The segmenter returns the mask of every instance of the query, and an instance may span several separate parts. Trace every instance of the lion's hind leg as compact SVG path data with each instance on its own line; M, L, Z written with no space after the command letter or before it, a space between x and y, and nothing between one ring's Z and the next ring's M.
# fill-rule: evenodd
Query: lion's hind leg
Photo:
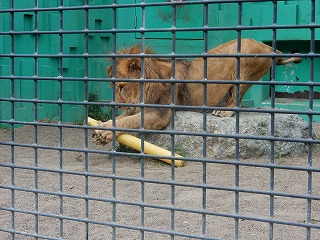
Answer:
M224 104L220 106L222 106L228 108L235 108L237 105L237 89L236 85L234 85L230 88L229 93L228 95L227 93L227 99L225 99ZM235 115L235 111L229 110L231 111L223 110L215 110L211 113L215 116L222 117L231 117ZM240 97L239 102L241 102L242 98L247 91L250 87L252 85L246 84L241 84L239 94L240 94L239 99Z
M235 107L236 105L235 96L234 98L235 93L234 86L231 86L228 91L224 98L219 104L218 104L214 106L227 107ZM220 110L213 110L212 115L219 117L232 117L235 113L234 111Z

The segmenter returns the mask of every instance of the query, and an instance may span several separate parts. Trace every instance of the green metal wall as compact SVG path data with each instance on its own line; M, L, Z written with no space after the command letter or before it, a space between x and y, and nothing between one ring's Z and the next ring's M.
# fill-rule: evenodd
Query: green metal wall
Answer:
M60 53L60 38L58 34L40 34L38 39L39 43L39 54L50 54L52 57L38 59L39 76L48 77L59 77L59 59L55 57ZM280 25L291 25L310 24L311 7L310 0L301 0L297 1L278 1L277 22ZM242 26L269 26L273 24L273 4L269 2L248 2L242 4ZM303 53L309 53L310 29L277 30L278 49L288 54L294 49L298 49ZM222 26L238 26L238 3L233 3L209 4L209 27ZM203 32L177 32L176 39L176 53L202 53L204 44ZM172 21L172 6L146 7L145 23L148 29L156 28L171 27ZM199 5L177 7L177 27L203 27L203 6ZM306 59L302 64L287 67L277 66L276 81L309 81L310 73L310 60ZM141 8L117 8L117 29L140 29L142 16ZM114 26L112 9L98 9L89 9L89 30L109 30ZM172 34L167 32L145 33L146 44L152 46L158 53L171 53L172 43ZM88 34L89 54L111 52L113 41L112 35L105 33L101 34ZM269 86L254 86L248 92L243 101L243 106L269 106ZM83 81L63 81L62 99L66 101L85 101L85 86ZM83 54L85 50L85 34L63 34L63 54ZM64 30L83 30L85 26L85 10L63 10ZM40 11L38 15L38 29L46 31L57 31L60 27L60 11ZM58 80L38 80L38 100L58 100L60 93ZM85 58L68 58L63 60L63 77L74 77L83 78L85 74ZM14 48L15 54L34 54L35 36L31 34L20 34L14 36ZM35 17L34 12L15 12L15 31L33 31L35 27ZM19 79L14 80L15 90L15 98L34 99L34 81ZM14 68L16 76L34 76L34 58L15 57ZM220 30L208 32L210 48L237 37L237 30ZM88 67L88 77L103 78L106 74L105 68L108 62L105 58L89 58ZM34 113L34 103L15 103L15 120L28 121L33 121ZM117 49L131 45L141 41L142 37L141 33L129 32L123 32L116 35L116 40ZM77 105L63 105L63 121L79 121L84 115L84 107ZM270 29L259 30L242 30L242 37L250 37L263 42L270 43L274 32ZM89 92L96 93L104 100L111 100L111 91L107 83L101 82L89 83ZM38 104L38 118L54 119L59 115L57 104L44 104ZM0 32L9 32L11 28L11 18L10 13L0 13ZM0 57L0 76L7 76L11 74L11 58ZM0 35L0 53L7 54L11 52L11 39L9 35ZM11 98L11 81L1 79L0 88L0 98ZM11 103L4 101L0 101L0 119L11 119ZM34 0L15 0L15 9L34 8ZM39 8L59 7L60 0L39 0ZM64 7L85 5L85 0L63 0ZM293 106L293 103L278 106L289 108L308 109L307 101L298 101L298 106ZM89 0L90 5L101 5L112 4L112 0ZM277 91L295 92L305 88L290 87L285 89L277 87ZM0 9L11 9L11 1L7 0L0 3ZM129 4L142 2L137 0L121 0L119 4ZM315 81L320 82L320 68L315 68ZM319 51L320 31L316 30L315 35L317 42L317 51ZM316 11L316 22L319 23L320 13ZM320 65L320 59L315 59L315 66ZM316 0L316 9L320 9L320 2ZM315 110L319 110L319 104L315 101ZM163 2L163 0L152 0L146 2ZM269 81L270 76L266 76L262 81Z
M60 61L57 57L60 51L60 38L58 34L38 34L38 53L51 55L53 57L44 57L38 58L38 76L43 77L58 77L60 73ZM35 99L35 86L34 81L22 78L27 77L34 76L35 72L35 61L33 57L14 57L14 75L18 77L14 81L14 98L19 99ZM63 80L62 87L62 101L83 101L86 99L84 81L71 81ZM86 38L84 34L75 33L77 34L64 34L62 43L63 47L63 54L85 54ZM85 29L85 20L86 18L84 10L63 10L63 30L81 30ZM83 57L80 58L63 58L62 77L79 78L85 77L85 61ZM59 31L60 27L60 15L59 11L39 11L38 16L38 31ZM57 101L60 95L59 82L54 80L39 80L37 88L38 100L50 100ZM108 9L89 10L89 30L94 30L111 29L110 14ZM35 34L19 34L14 36L14 54L33 54L35 51ZM31 12L14 12L14 30L18 32L31 31L35 31L35 13ZM89 34L88 41L88 50L89 54L102 53L107 53L109 48L109 42L110 36L107 34ZM34 121L34 103L18 102L14 104L15 121ZM88 77L101 78L106 77L106 70L107 60L102 58L89 58L88 63L89 70ZM62 120L72 122L81 120L84 116L84 107L79 105L67 105L63 104L63 109ZM57 104L42 103L38 105L38 119L52 119L57 120L59 115ZM110 99L110 92L106 83L99 82L89 83L89 91L98 94L102 98ZM11 17L10 13L0 13L0 32L8 32L11 30ZM0 57L0 76L11 76L11 58ZM10 35L0 35L0 53L9 54L12 48ZM1 79L0 86L0 98L11 98L11 80ZM11 118L11 103L6 101L0 101L0 119L7 120ZM14 5L15 9L26 9L34 8L34 0L15 0ZM57 0L39 0L39 8L50 8L58 7L61 1ZM64 7L81 6L85 4L85 0L63 0ZM91 0L89 5L105 5L111 2L108 0ZM0 9L11 9L11 1L7 0L0 3Z

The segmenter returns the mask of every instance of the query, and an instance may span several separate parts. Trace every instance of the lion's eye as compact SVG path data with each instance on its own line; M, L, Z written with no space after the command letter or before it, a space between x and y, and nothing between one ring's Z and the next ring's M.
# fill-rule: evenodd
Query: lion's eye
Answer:
M125 85L124 84L120 84L119 86L118 84L119 91L122 91L124 89Z

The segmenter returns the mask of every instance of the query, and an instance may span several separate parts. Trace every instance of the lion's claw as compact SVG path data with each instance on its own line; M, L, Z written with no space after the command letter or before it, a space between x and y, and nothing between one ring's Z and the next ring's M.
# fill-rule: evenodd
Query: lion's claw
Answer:
M93 142L94 143L97 145L105 145L106 143L102 141L99 135L95 132L95 133L92 134Z
M111 131L105 130L95 130L92 136L93 138L93 142L98 145L104 145L110 143L112 141L113 133Z
M94 132L92 136L93 140L93 142L97 145L103 145L107 144L112 141L112 137L113 135L112 131L108 130L104 130L100 129L102 130L94 130ZM112 121L110 120L106 122L103 122L100 126L104 128L110 128L112 125Z

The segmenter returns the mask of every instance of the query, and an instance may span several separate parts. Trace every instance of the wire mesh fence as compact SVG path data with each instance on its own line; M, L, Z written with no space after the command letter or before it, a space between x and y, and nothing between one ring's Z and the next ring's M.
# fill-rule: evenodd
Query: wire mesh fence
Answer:
M0 2L0 232L0 239L320 239L320 169L319 156L320 86L319 55L320 26L319 3L314 0L286 1L257 1L227 0L185 1L37 0ZM128 146L137 141L138 151L122 145L124 133L135 135L143 141L129 140ZM106 123L102 126L91 126L88 116ZM145 140L168 150L168 155L162 149L158 154ZM175 163L184 161L184 167L176 167Z

